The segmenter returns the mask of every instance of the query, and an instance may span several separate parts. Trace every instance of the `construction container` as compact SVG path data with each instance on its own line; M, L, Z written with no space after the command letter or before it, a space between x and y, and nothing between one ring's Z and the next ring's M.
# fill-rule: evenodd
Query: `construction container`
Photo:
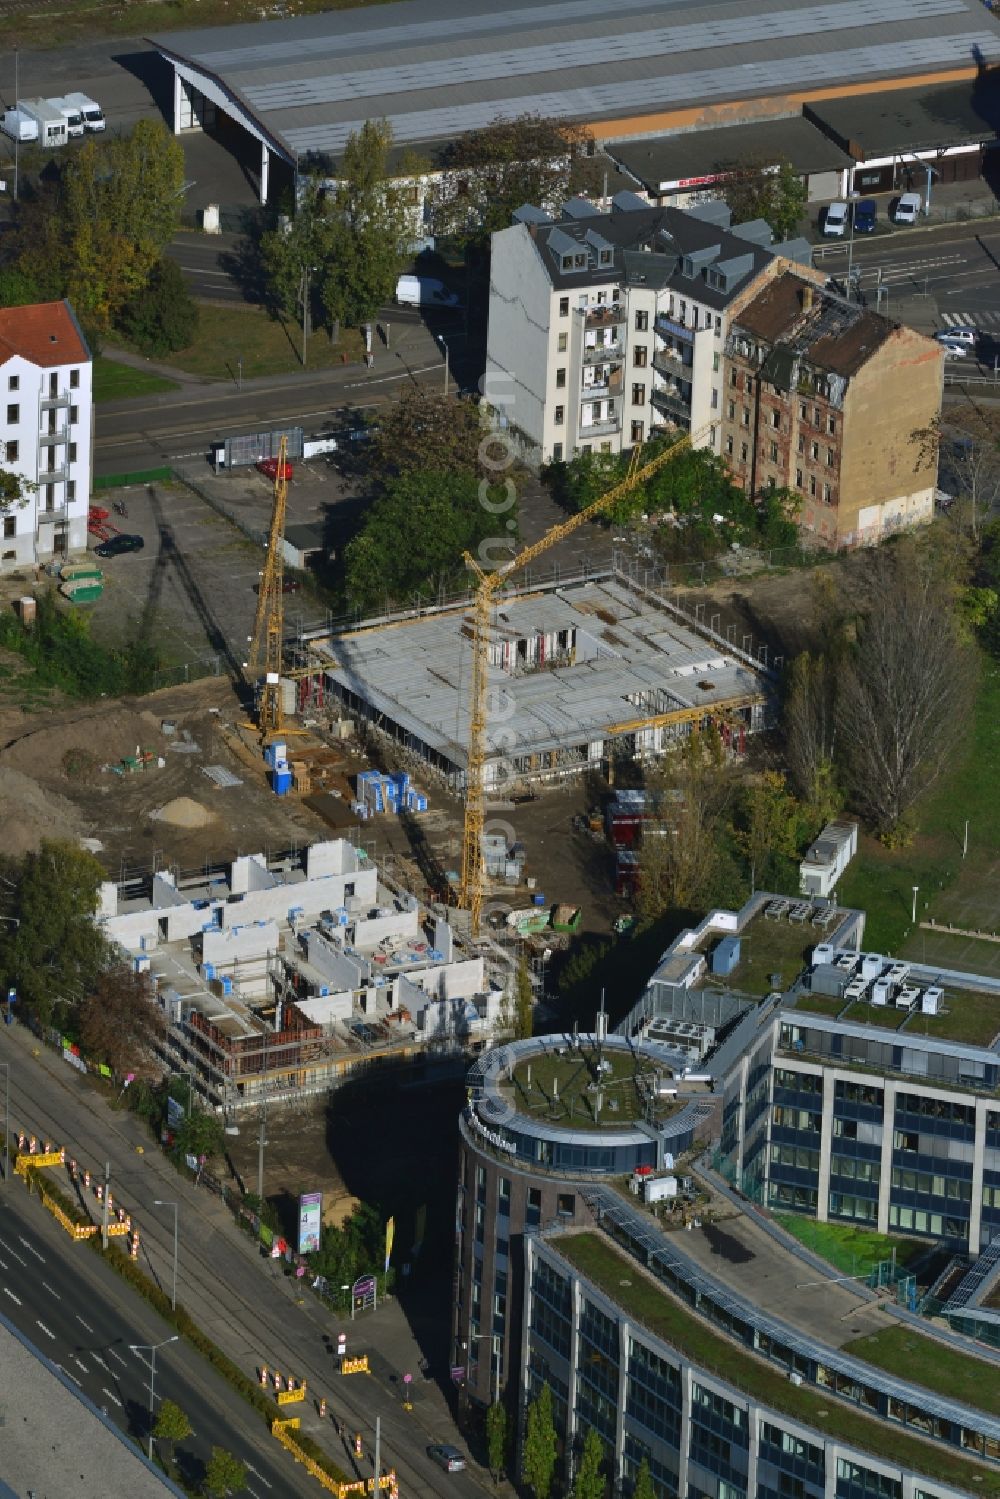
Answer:
M740 962L741 943L739 938L731 936L722 939L713 950L711 957L711 970L713 974L720 976L727 976L731 975Z
M28 626L34 624L37 612L37 604L34 596L23 596L16 601L17 612L23 625Z

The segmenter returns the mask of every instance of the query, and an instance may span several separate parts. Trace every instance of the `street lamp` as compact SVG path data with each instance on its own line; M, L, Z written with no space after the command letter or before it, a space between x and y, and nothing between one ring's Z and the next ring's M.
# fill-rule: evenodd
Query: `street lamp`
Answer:
M911 924L915 925L917 913L917 896L920 888L917 884L912 887L913 895Z
M5 1186L9 1179L9 1107L10 1085L10 1066L9 1062L0 1063L4 1071L5 1077L4 1143L4 1170L3 1179Z
M470 1343L477 1343L484 1340L489 1340L491 1344L491 1350L494 1360L494 1403L499 1405L500 1397L501 1343L501 1335L493 1334L478 1334L469 1336L465 1345L466 1349Z
M156 1353L161 1348L179 1340L179 1335L175 1334L154 1345L129 1345L129 1350L137 1355L143 1351L151 1352L150 1369L150 1375L149 1426L147 1456L152 1462L153 1448L153 1428L154 1422Z
M449 364L450 360L448 344L443 336L438 333L437 340L444 351L444 393L447 397L449 390Z
M168 1207L173 1210L174 1220L174 1239L171 1305L172 1310L176 1310L178 1256L178 1206L177 1202L154 1200L154 1205L160 1207Z

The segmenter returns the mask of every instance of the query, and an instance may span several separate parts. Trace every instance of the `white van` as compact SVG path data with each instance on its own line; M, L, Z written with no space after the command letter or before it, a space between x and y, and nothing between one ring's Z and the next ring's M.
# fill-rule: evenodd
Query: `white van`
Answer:
M848 216L848 205L846 201L837 200L829 204L825 212L822 233L827 237L843 237L849 221Z
M106 130L106 121L100 106L97 102L82 92L74 91L64 96L63 103L78 110L82 118L84 126L87 132L98 132Z
M449 292L439 280L412 275L403 275L398 278L395 297L396 304L400 306L422 307L457 308L460 304L457 296Z
M68 135L72 138L78 138L83 136L85 132L85 126L82 114L77 106L64 97L53 97L48 102L65 118Z
M922 202L919 193L903 193L891 208L891 216L894 223L901 225L912 225L917 223L921 212Z

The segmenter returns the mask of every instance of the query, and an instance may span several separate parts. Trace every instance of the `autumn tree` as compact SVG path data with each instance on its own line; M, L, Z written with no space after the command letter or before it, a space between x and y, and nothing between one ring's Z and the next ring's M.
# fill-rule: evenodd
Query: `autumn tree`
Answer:
M380 307L392 300L398 276L405 263L407 244L412 238L406 182L389 175L388 160L394 137L388 121L366 121L360 131L350 136L339 165L337 186L332 199L329 222L329 253L321 283L321 299L331 325L355 326L374 317Z
M833 758L835 734L835 672L829 655L801 652L790 663L783 707L783 720L786 759L794 788L803 801L815 808L835 809Z
M507 1414L505 1406L500 1401L492 1403L486 1414L487 1447L489 1468L495 1485L503 1475L506 1461L507 1433Z
M224 1499L245 1490L247 1481L247 1465L224 1448L213 1446L203 1480L203 1492L212 1499Z
M842 759L853 805L887 842L901 837L917 800L934 784L966 733L975 680L975 655L959 636L950 589L932 555L912 544L878 552L871 560L866 591L866 607L858 621L855 644L838 671L837 696L838 757Z
M95 1060L107 1064L116 1076L123 1077L130 1072L140 1075L153 1071L152 1054L155 1043L164 1037L166 1030L165 1013L156 1002L149 975L120 964L106 970L98 976L94 990L83 1001L79 1009L80 1036L86 1050Z
M701 905L720 860L720 842L726 810L732 797L734 781L719 735L709 731L691 735L647 773L646 784L654 810L654 821L644 829L639 866L640 879L638 905L644 920L656 920L672 908L691 909Z
M509 226L513 212L526 202L551 210L574 193L596 192L600 187L591 159L593 139L585 128L530 113L512 118L501 118L483 129L471 131L457 138L445 154L432 209L435 233L485 241L492 233Z
M109 946L94 919L104 871L93 855L68 841L44 840L37 851L29 854L18 871L10 905L18 925L3 947L4 967L8 983L17 989L19 1001L44 1025L50 1024L58 1004L66 1004L72 1014L92 990L109 959Z
M432 471L473 475L482 473L481 449L489 462L498 460L490 454L489 434L483 430L478 409L471 401L448 398L423 386L407 384L398 398L379 412L379 426L369 464L369 475L377 484L407 472Z
M799 809L794 797L788 791L782 772L770 770L765 772L746 786L742 792L739 821L736 838L751 868L753 888L767 888L769 871L776 856L794 857L797 852L799 821Z
M522 958L516 971L513 1021L514 1039L519 1040L530 1038L533 1032L533 992L526 959Z
M942 487L950 491L957 505L957 519L977 546L984 526L1000 500L1000 420L996 411L988 407L964 405L949 410L947 418L937 417L927 426L914 432L918 465L929 485L939 476Z
M521 1467L522 1480L530 1489L535 1499L549 1499L557 1461L557 1441L553 1417L551 1389L544 1383L537 1397L527 1408Z
M764 219L769 225L777 241L793 237L806 210L807 200L806 183L787 158L774 159L763 156L748 156L735 161L721 162L715 168L720 180L717 187L731 211L734 223L743 223L756 219Z
M604 1499L607 1489L606 1479L602 1471L604 1456L603 1446L596 1428L591 1425L587 1427L573 1488L573 1499Z

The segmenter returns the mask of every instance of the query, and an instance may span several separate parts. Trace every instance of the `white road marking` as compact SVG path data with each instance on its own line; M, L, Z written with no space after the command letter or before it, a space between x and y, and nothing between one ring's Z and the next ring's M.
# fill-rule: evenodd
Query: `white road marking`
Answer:
M266 1478L248 1461L244 1460L248 1471L252 1472L269 1490L273 1487Z
M93 1333L94 1330L79 1314L75 1314L77 1321L89 1332Z
M19 1234L18 1237L22 1245L42 1263L46 1263L44 1257L34 1248L32 1244Z
M115 1358L118 1363L127 1368L127 1361L120 1356L114 1349L108 1349L109 1356Z
M44 1289L57 1300L61 1300L61 1296L47 1283L43 1282L42 1284Z
M102 1387L102 1393L112 1400L117 1406L122 1407L122 1403L116 1395L106 1387Z
M40 1319L36 1319L37 1326L52 1340L55 1340L55 1335Z
M106 1371L110 1373L110 1367L102 1357L97 1353L92 1351L91 1355Z
M6 1271L9 1271L9 1267L7 1263L0 1258L0 1268Z
M27 1262L4 1241L0 1240L0 1245L8 1252L23 1266L27 1267Z
M76 1362L78 1367L84 1372L89 1374L89 1370L87 1366L80 1359L74 1356L74 1362Z
M6 1286L3 1288L6 1295L18 1305L22 1305L21 1299Z

